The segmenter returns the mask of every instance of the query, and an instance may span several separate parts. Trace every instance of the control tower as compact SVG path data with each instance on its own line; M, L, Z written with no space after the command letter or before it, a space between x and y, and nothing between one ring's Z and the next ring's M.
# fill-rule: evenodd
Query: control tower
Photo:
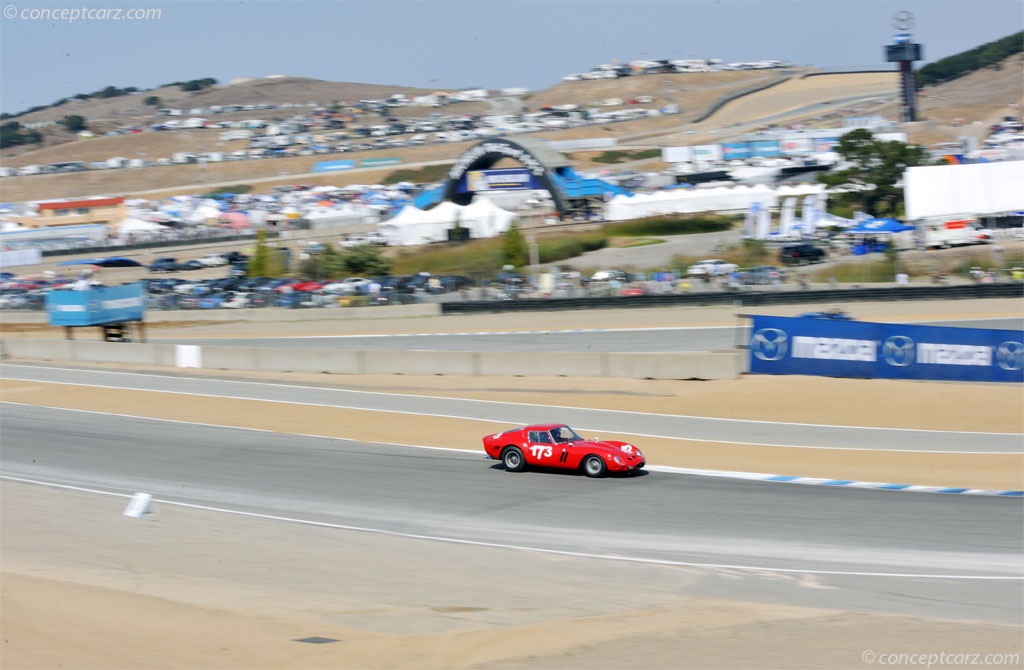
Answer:
M912 41L912 35L907 31L914 26L913 15L907 11L903 11L893 14L892 27L898 31L894 37L893 43L886 46L886 61L899 63L901 94L901 122L917 121L915 84L913 72L913 62L922 60L922 45Z

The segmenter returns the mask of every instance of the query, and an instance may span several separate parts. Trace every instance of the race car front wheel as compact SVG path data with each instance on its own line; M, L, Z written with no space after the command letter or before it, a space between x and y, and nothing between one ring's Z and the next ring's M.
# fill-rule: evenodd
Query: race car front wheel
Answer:
M583 463L584 473L589 477L603 477L607 471L607 467L604 461L599 456L591 455L586 458Z
M507 447L502 454L502 461L506 471L513 472L522 472L525 468L525 460L522 451L515 447Z

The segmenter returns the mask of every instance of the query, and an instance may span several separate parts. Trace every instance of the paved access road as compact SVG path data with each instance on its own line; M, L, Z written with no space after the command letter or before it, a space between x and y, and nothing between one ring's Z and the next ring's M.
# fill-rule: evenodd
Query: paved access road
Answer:
M319 387L135 373L76 369L18 364L3 365L2 376L9 379L120 389L132 389L221 398L239 398L430 416L496 421L496 428L543 422L565 422L587 433L611 433L762 445L949 453L1024 453L1024 442L1018 434L940 431L795 424L602 410L424 396L414 396Z
M465 333L431 333L364 336L183 338L149 340L154 343L168 343L212 346L332 350L413 350L436 351L574 352L686 352L728 349L747 342L750 329L738 322L735 326L655 328L632 329L611 323L607 329L547 330L544 325L544 312L535 316L536 328L524 331ZM927 325L1024 330L1024 318L919 322L915 325ZM501 316L495 319L495 331L500 331Z

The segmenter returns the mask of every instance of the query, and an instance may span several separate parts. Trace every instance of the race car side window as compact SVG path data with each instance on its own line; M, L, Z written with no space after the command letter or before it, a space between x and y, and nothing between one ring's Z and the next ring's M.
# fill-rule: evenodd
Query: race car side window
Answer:
M530 442L536 444L550 444L551 440L549 434L545 431L529 431L528 437Z

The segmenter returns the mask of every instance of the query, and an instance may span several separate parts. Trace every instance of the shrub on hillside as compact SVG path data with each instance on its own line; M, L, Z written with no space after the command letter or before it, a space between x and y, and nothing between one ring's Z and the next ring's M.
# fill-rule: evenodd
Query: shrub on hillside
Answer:
M609 236L676 235L723 231L731 229L738 219L734 216L714 215L667 215L606 224L602 228L602 232Z
M538 239L538 255L541 263L551 263L575 257L584 253L607 247L607 237L601 233L594 232Z

